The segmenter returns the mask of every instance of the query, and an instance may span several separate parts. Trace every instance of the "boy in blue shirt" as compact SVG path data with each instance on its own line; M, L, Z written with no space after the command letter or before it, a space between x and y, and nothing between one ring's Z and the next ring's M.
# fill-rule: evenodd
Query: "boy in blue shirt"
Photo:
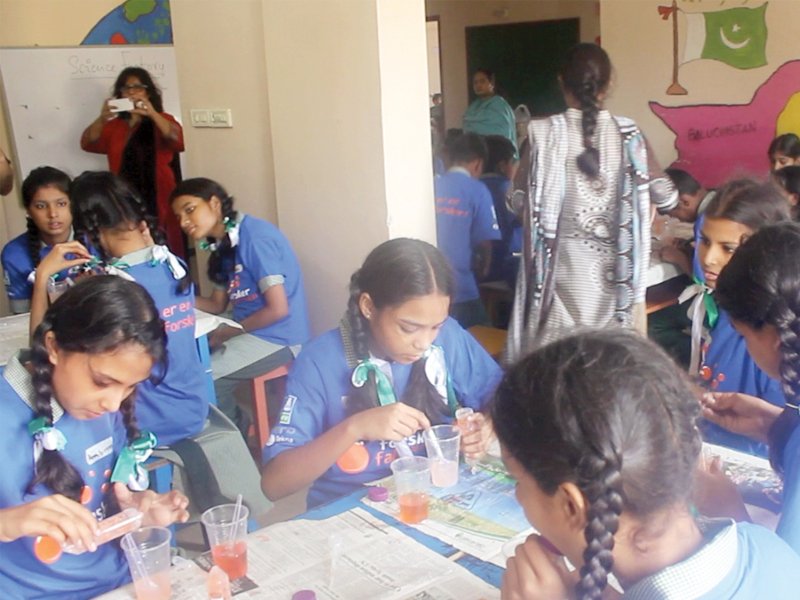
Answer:
M465 133L454 141L448 149L452 165L446 174L435 180L436 216L438 247L447 258L455 274L456 291L449 313L465 328L480 324L488 324L488 318L479 297L476 275L480 278L485 277L491 265L492 241L501 239L491 195L485 185L477 180L487 159L487 149L484 140L477 134Z

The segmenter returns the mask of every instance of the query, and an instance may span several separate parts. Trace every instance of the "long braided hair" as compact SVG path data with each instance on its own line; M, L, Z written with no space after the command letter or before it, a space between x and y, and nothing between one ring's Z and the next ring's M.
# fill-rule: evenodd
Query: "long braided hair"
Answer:
M733 322L745 324L758 331L769 325L776 329L780 340L779 351L780 355L779 372L787 405L769 431L770 462L776 471L783 472L785 447L792 433L800 422L800 415L795 407L800 399L800 274L796 268L800 259L800 224L784 222L762 228L738 248L728 265L723 269L717 282L716 295L720 306L728 312Z
M235 223L238 215L234 207L234 200L220 184L210 179L199 177L185 180L177 186L170 196L171 203L177 198L184 195L196 197L208 202L215 196L221 203L221 216L223 220L227 218L229 223ZM209 257L207 269L208 276L211 281L222 286L227 286L233 274L235 259L235 249L232 245L230 237L227 231L219 242L212 237L208 237L206 241L214 246Z
M601 104L599 97L608 87L611 75L611 63L607 54L599 45L588 43L581 43L572 47L566 54L559 73L564 89L570 92L579 103L582 114L582 127L584 151L577 157L577 165L581 172L592 178L598 177L600 166L599 151L593 145L592 139L594 135Z
M359 302L363 294L369 294L376 311L399 305L415 297L438 293L452 298L454 291L453 277L448 261L437 248L423 241L406 238L397 238L383 243L372 250L361 267L351 277L346 317L350 329L355 355L359 360L369 358L371 335L370 323L360 309ZM426 359L419 359L413 364L408 383L401 401L424 412L433 424L445 422L448 415L448 407L429 380L425 372ZM366 382L361 388L353 386L347 404L348 412L353 413L378 406L377 386L374 373L370 373Z
M70 177L62 171L50 166L42 166L32 170L23 182L21 190L23 206L26 210L30 209L37 192L44 187L54 187L68 196L70 185ZM41 239L39 230L32 218L28 215L26 219L27 231L28 250L34 269L38 266L40 259Z
M622 330L610 329L574 335L540 348L511 368L499 386L491 412L496 433L505 450L531 475L544 493L552 496L563 482L572 482L581 490L588 503L585 532L586 547L576 590L578 599L600 598L613 566L614 538L622 511L643 520L688 499L701 442L696 426L699 409L686 379L663 351L642 337Z
M83 173L74 180L71 187L72 208L76 234L80 239L88 239L104 261L111 259L101 242L100 235L102 230L124 227L133 228L142 222L146 224L155 243L161 245L166 244L166 238L156 219L148 209L138 192L123 179L107 171L88 171ZM179 292L188 294L192 281L187 269L187 273L178 283Z
M45 340L46 335L52 332L59 349L69 352L96 354L111 352L125 345L136 344L144 348L154 361L154 367L163 365L166 353L166 333L150 294L137 284L115 276L86 277L65 292L47 311L33 336L31 361L33 368L32 383L34 392L33 405L35 416L44 418L47 426L53 426L52 398L57 398L58 391L53 388L54 365L50 362ZM36 474L29 485L29 492L40 483L55 492L77 501L84 483L77 469L65 459L59 451L43 449L36 465ZM129 443L137 438L140 433L135 419L134 392L120 405Z

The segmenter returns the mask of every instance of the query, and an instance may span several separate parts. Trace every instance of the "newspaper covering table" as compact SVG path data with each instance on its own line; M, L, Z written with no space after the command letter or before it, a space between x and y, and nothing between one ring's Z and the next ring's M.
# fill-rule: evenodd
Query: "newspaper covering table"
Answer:
M248 536L248 578L236 581L235 597L239 600L262 598L278 600L289 600L294 592L303 589L313 590L318 600L490 600L500 598L499 591L461 566L430 549L359 507L324 520L298 520L280 523L258 531ZM193 600L206 597L206 574L197 564L185 562L172 568L172 600ZM134 599L132 585L98 597L104 600ZM204 555L198 562L203 565L209 565Z
M22 348L29 348L29 313L21 314L0 318L0 366L4 366L13 355Z
M479 559L504 567L507 557L513 553L513 548L533 531L514 495L515 483L497 458L486 458L471 469L465 465L461 465L458 484L445 488L431 488L431 500L428 519L413 527ZM384 502L372 502L366 497L361 500L375 510L397 517L399 511L392 478L390 477L376 483L389 489L389 499Z

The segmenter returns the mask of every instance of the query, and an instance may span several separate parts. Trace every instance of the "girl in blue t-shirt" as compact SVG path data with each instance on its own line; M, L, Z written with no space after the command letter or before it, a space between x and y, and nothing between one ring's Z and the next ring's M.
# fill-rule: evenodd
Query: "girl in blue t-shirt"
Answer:
M193 286L184 264L167 249L164 236L138 194L120 178L109 172L85 172L74 180L71 190L75 227L79 238L89 241L99 254L102 264L111 265L110 271L138 282L151 294L165 324L168 341L168 367L159 382L145 382L139 387L137 411L140 425L157 435L159 445L167 445L197 434L203 429L209 409L203 371L194 336L195 322ZM37 272L31 318L32 328L36 326L47 305L46 280L50 273L76 263L83 262L90 256L83 245L74 241L56 247ZM69 262L61 258L64 254L77 257Z
M237 212L234 208L233 199L220 184L205 178L194 178L181 182L172 193L172 207L184 232L198 243L200 248L211 251L208 263L208 277L216 286L210 297L197 297L197 307L205 312L220 314L231 304L234 318L242 328L221 325L208 336L212 352L227 342L231 355L238 354L253 358L248 364L238 365L223 377L214 380L220 409L239 423L244 431L245 426L232 393L238 384L278 367L272 357L281 346L293 347L295 352L309 339L310 333L303 279L298 260L288 240L279 229L269 222ZM224 357L217 352L212 358L212 369L221 371Z
M529 536L508 560L502 583L502 598L510 600L563 598L600 599L613 572L623 591L622 598L701 598L706 599L795 598L800 580L800 557L772 532L751 524L738 524L729 519L707 520L695 517L689 504L701 443L695 424L699 408L687 379L680 374L671 359L654 344L630 332L608 329L571 336L538 349L509 370L498 388L491 412L506 467L516 480L516 496L538 534ZM564 563L564 556L579 570L570 574Z
M800 341L797 334L800 321L800 278L797 273L800 262L800 224L783 223L761 229L741 247L723 272L718 282L717 293L719 303L728 312L735 327L743 337L753 359L767 374L781 381L786 399L785 408L778 407L753 396L742 394L718 394L704 397L704 413L706 417L731 430L769 444L770 461L774 469L784 476L783 509L777 532L800 554L800 417L798 411L800 396Z
M753 362L743 338L734 328L725 310L717 310L713 294L718 277L741 243L763 226L789 219L788 203L775 186L744 179L730 182L720 189L705 210L696 253L702 272L703 290L695 299L689 312L692 319L693 357L700 355L699 380L711 392L738 392L760 397L778 406L783 406L784 399L778 382L767 375ZM750 439L730 433L710 423L703 423L701 427L706 440L750 453L765 454L766 448ZM704 326L708 328L706 339L701 341L700 332Z
M501 375L499 367L476 341L447 314L454 291L453 276L446 258L434 247L422 241L400 238L385 242L373 250L351 278L349 305L339 327L326 333L309 343L298 357L290 373L282 411L263 452L262 488L270 499L282 498L312 484L307 501L310 507L358 489L364 483L387 476L401 442L413 452L425 452L420 431L438 423L451 421L458 405L482 411ZM467 456L481 455L491 434L491 424L478 413L474 431L463 436L462 445Z
M147 473L141 466L154 444L151 434L139 430L134 409L134 394L138 384L163 368L166 340L162 322L150 297L141 286L118 277L99 276L87 278L65 292L47 311L33 338L29 369L24 366L22 353L10 359L0 379L0 453L3 463L3 476L0 480L0 508L4 519L0 549L0 587L7 598L91 598L131 580L118 542L95 546L92 536L97 527L91 518L101 519L129 506L144 512L144 525L165 525L188 518L186 497L176 491L161 496L146 490ZM90 551L77 555L65 554L52 564L42 562L49 557L32 535L50 535L60 542L82 542Z
M4 245L0 259L3 267L6 290L9 300L11 310L14 314L29 312L32 293L32 273L38 266L40 261L51 249L53 245L67 241L72 235L72 220L69 193L70 179L68 175L58 169L48 166L33 169L23 183L21 190L23 204L27 217L27 231Z

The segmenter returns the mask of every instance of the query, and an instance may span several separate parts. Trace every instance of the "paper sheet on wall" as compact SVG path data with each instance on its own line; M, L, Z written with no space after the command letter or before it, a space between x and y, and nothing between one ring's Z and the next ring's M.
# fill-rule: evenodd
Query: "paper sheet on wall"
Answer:
M235 594L237 600L264 598L287 600L299 589L312 589L319 600L491 600L500 598L499 591L462 567L421 544L360 508L321 521L299 520L277 524L251 534L248 538L248 578L257 583L257 588ZM198 566L192 565L189 571L173 568L173 599L186 600L204 597L206 576ZM126 590L119 590L101 597L105 600L120 600L134 597Z
M513 548L533 531L515 497L513 480L507 473L499 460L487 459L472 470L462 465L457 485L446 488L431 488L431 501L428 519L414 527L482 560L504 567L506 558L513 554ZM378 511L396 517L399 513L393 482L391 476L377 483L389 489L388 501L375 503L365 497L362 501Z

